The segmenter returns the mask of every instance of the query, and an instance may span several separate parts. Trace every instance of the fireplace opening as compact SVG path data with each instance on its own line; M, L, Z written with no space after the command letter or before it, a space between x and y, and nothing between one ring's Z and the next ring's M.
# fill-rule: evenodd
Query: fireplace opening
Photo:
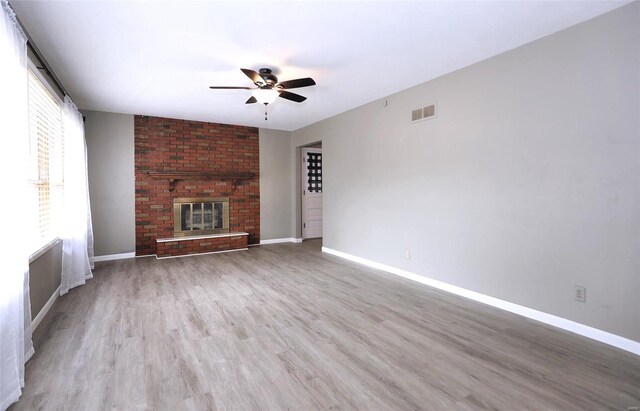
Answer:
M229 233L229 198L223 197L218 198L176 198L173 200L174 210L174 236L183 236L226 233Z

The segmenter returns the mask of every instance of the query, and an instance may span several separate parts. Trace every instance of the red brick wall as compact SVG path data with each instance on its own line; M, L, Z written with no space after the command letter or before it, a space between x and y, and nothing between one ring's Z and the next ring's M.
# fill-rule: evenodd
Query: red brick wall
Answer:
M162 257L175 256L211 252L238 249L247 248L247 236L235 236L233 237L227 237L204 239L185 240L169 242L161 242L157 244L157 256Z
M173 211L173 197L230 197L230 231L249 232L248 244L259 243L260 232L259 153L258 128L144 116L135 116L135 142L136 228L136 255L156 254L156 239L173 237L174 224ZM190 180L176 181L171 192L169 180L150 177L147 171L202 171L255 173L255 178L239 182L235 189L232 181L210 180Z

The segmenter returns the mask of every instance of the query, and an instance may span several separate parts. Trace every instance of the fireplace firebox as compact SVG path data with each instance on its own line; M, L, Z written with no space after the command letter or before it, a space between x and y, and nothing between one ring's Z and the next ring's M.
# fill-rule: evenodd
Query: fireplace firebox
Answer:
M229 233L229 198L223 197L216 198L176 198L173 200L174 210L174 234L176 237L197 235Z

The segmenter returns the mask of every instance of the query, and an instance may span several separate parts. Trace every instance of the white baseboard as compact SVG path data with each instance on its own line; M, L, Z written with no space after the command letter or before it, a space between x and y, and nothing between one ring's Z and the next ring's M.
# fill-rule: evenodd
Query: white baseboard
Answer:
M53 294L40 311L32 321L32 331L34 331L44 318L51 308L59 296L60 294L61 286L58 287Z
M116 260L132 258L135 258L135 252L131 252L129 253L124 253L107 255L99 256L94 256L93 260L91 261L95 262L98 262Z
M535 320L607 344L640 356L640 343L615 334L598 329L560 317L523 306L466 289L390 266L322 246L322 251L363 265L393 274L457 295Z
M281 243L297 243L302 241L301 239L291 238L279 238L277 239L272 239L262 240L260 241L260 245L272 244Z

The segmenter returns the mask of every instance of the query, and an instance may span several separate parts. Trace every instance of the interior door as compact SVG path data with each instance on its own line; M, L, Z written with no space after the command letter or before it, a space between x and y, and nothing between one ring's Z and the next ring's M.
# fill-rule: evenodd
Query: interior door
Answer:
M301 168L302 172L302 239L322 237L322 149L318 148L302 148L301 152L302 162Z

